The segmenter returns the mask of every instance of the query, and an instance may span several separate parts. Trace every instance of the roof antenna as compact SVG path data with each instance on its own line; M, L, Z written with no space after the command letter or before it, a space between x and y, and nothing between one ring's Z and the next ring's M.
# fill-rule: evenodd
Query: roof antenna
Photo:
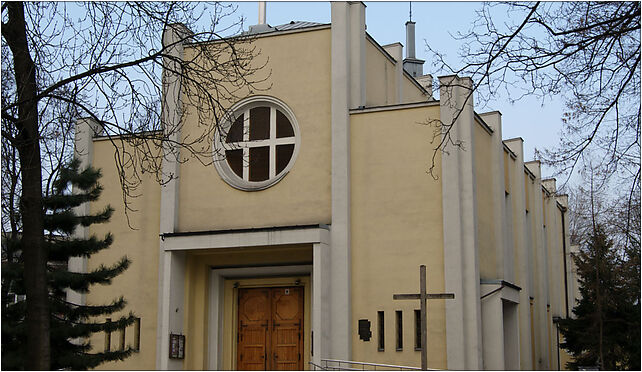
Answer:
M409 21L412 21L412 3L410 0L409 5L410 9L409 16Z

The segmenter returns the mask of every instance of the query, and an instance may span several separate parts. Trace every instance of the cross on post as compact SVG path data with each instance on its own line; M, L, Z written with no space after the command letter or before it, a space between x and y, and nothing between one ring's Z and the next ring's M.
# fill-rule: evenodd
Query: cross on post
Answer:
M427 304L426 300L439 299L454 299L455 295L452 293L445 293L431 294L426 292L426 265L420 265L420 294L393 294L393 300L420 300L421 345L421 370L427 370Z

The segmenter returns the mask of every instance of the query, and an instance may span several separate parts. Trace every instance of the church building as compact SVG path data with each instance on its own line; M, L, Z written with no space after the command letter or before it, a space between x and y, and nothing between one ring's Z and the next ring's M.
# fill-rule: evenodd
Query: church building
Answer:
M201 144L213 153L211 165L163 156L163 174L176 176L161 185L148 173L130 205L134 211L125 216L112 142L91 119L79 119L76 130L76 153L83 163L102 169L103 196L83 210L96 212L108 204L117 209L109 223L80 230L82 236L114 234L113 247L88 259L74 258L69 267L87 271L127 255L133 264L109 285L93 288L86 296L70 292L69 300L100 304L123 295L139 320L122 333L97 335L91 339L94 351L113 350L131 344L137 351L124 361L104 364L102 369L205 369L238 370L353 368L371 369L372 364L420 367L424 347L428 369L556 369L563 367L556 320L569 314L574 296L565 285L570 274L567 197L556 192L556 180L542 178L539 161L525 161L522 138L502 139L502 114L475 111L469 77L424 75L423 62L415 57L414 22L406 22L406 44L381 45L366 32L366 6L361 2L331 2L331 24L297 22L271 27L262 18L247 31L260 54L253 63L270 70L266 88L229 104L213 141ZM180 141L202 125L194 107L188 104L179 78L167 79L163 87L163 120L167 123L181 122ZM426 301L426 336L422 339L420 300L407 294L419 294L421 265L426 271L425 292L436 295ZM177 24L165 30L162 41L168 46L189 31ZM179 42L171 50L179 59L193 52L194 44ZM453 143L443 151L434 152L446 129ZM160 149L165 156L177 150L169 144Z

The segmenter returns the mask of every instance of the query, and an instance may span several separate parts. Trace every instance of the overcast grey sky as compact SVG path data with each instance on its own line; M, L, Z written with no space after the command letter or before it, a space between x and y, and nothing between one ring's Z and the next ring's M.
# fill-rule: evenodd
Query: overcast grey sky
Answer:
M449 62L458 67L458 51L462 44L450 35L467 32L475 18L475 11L481 8L480 2L412 2L412 20L416 22L417 58L426 60L424 72L439 76L432 64L431 55L426 51L425 43L429 43L431 47L446 54ZM561 118L564 104L560 101L546 101L543 106L541 101L534 97L521 100L512 105L508 101L508 97L504 96L488 103L485 107L480 107L476 102L476 112L484 112L498 110L502 113L503 131L503 138L523 137L524 141L525 160L532 160L535 148L541 149L556 146L561 128ZM400 41L405 46L405 23L409 18L409 2L365 2L367 32L382 45ZM267 2L266 22L272 26L287 23L293 20L330 23L330 2ZM256 24L258 17L258 2L239 2L236 16L243 16L245 20L244 30L249 25ZM551 175L551 171L543 168L543 176Z

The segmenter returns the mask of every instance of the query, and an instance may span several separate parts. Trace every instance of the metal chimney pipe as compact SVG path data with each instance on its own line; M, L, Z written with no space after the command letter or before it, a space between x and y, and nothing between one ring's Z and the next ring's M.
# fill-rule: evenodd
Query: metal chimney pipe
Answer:
M258 2L259 6L258 23L259 24L266 24L266 2L264 1L260 1Z

